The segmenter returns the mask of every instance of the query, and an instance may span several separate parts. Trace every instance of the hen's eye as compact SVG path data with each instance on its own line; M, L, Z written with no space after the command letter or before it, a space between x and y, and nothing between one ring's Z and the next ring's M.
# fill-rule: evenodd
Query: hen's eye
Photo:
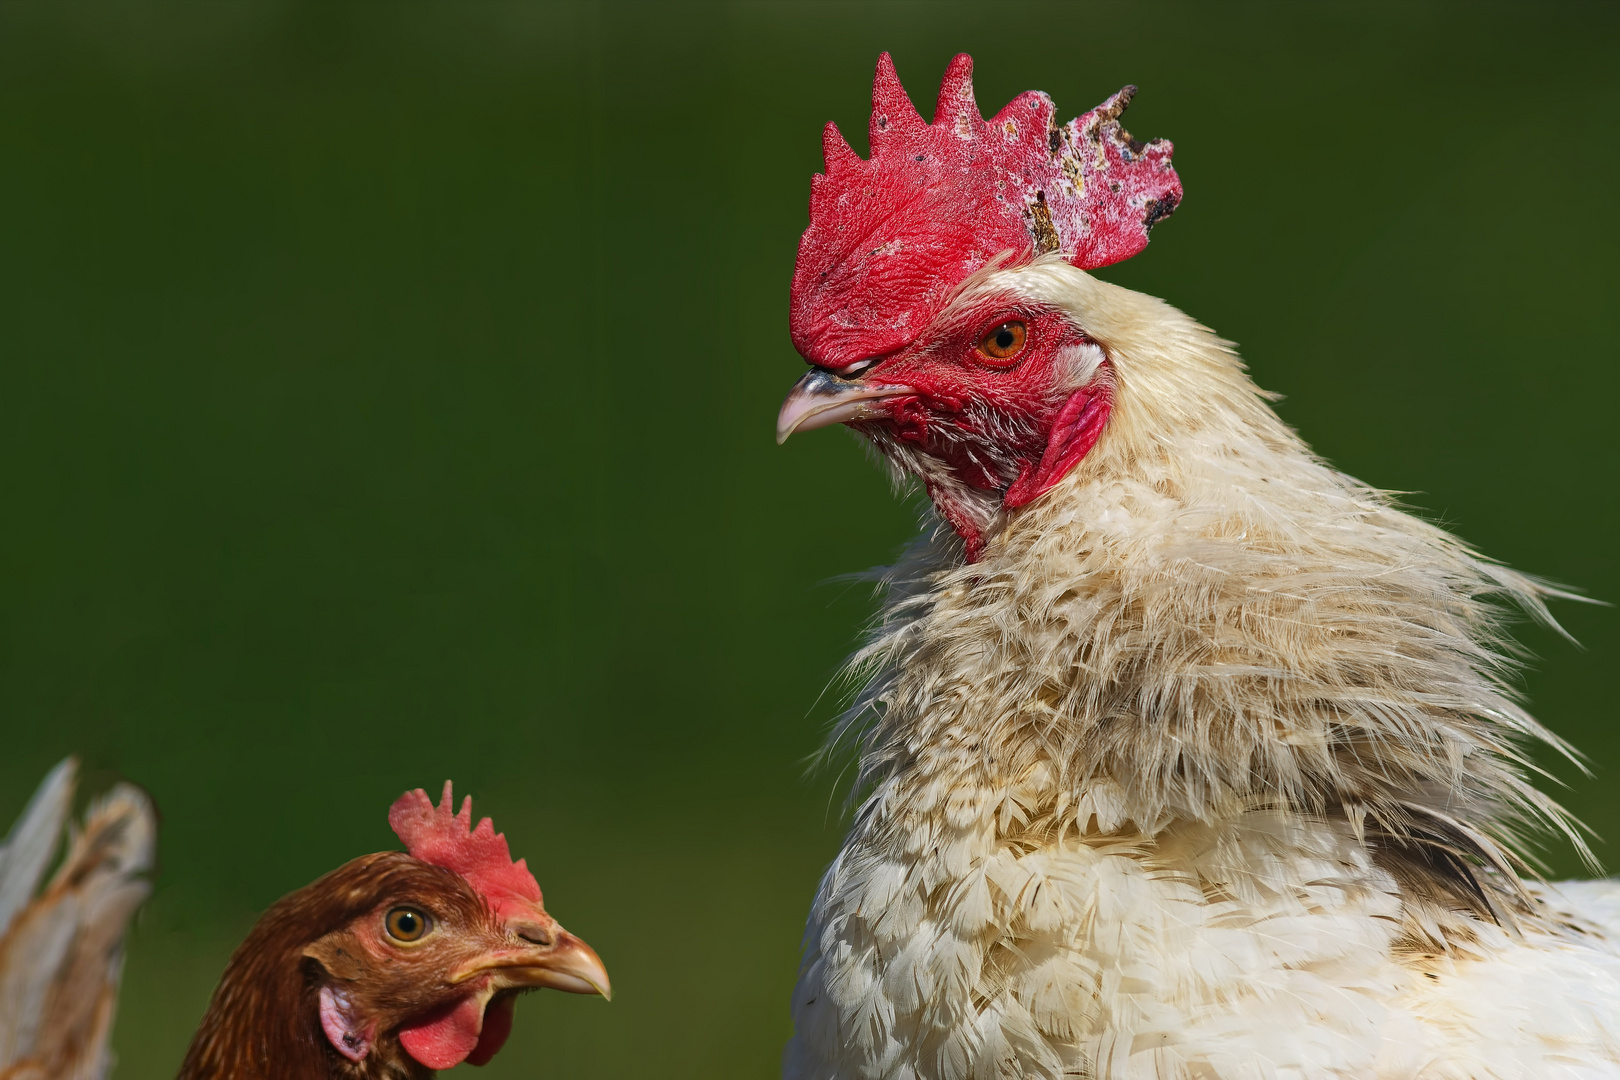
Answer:
M385 918L385 927L390 936L401 942L413 942L422 938L431 926L431 921L425 913L417 909L408 907L399 907L390 911Z
M993 329L980 340L978 350L987 358L997 361L1007 361L1018 355L1024 347L1027 336L1027 328L1024 322L1013 320L1001 324Z

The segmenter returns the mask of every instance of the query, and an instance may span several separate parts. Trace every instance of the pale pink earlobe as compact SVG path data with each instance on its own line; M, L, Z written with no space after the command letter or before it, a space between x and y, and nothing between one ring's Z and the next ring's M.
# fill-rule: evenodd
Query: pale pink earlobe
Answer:
M1104 377L1073 393L1057 414L1050 433L1048 444L1039 465L1032 470L1021 474L1007 490L1002 503L1008 509L1014 509L1030 503L1051 488L1079 463L1094 446L1110 416L1113 400L1112 380Z
M361 1062L373 1047L376 1033L375 1021L361 1023L352 1014L351 1003L346 993L324 986L319 993L321 1027L336 1051L352 1062Z

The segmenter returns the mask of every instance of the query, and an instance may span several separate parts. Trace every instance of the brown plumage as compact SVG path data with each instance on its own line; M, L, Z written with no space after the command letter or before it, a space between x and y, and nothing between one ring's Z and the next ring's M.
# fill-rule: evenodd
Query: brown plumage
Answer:
M272 905L232 955L183 1063L179 1080L406 1080L420 1080L464 1060L483 1065L499 1048L510 1030L513 998L525 989L547 986L581 993L609 993L606 973L592 950L560 927L540 905L537 887L532 901L491 891L475 867L458 872L402 852L381 852L355 859ZM463 823L459 842L495 839L504 858L506 844L483 825L470 838ZM425 852L428 858L450 862L441 848ZM449 815L445 803L442 820L465 821Z
M219 1077L424 1077L432 1071L412 1060L400 1044L397 1030L403 1019L430 1010L448 990L448 973L486 941L495 947L503 936L487 907L459 876L393 851L358 858L274 903L234 952L179 1072L183 1080ZM440 948L404 952L392 963L383 962L358 944L370 922L380 926L387 909L408 905L422 908L459 931ZM327 1039L321 1025L319 993L322 983L333 976L354 984L355 1010L378 1018L380 1033L372 1050L360 1063L349 1063Z
M141 876L152 864L157 819L148 798L136 788L121 783L91 806L81 828L70 831L67 853L47 886L36 895L37 886L60 844L74 794L76 763L70 758L51 771L0 848L0 1080L99 1080L110 1072L108 1045L123 962L123 938L131 917L150 890Z

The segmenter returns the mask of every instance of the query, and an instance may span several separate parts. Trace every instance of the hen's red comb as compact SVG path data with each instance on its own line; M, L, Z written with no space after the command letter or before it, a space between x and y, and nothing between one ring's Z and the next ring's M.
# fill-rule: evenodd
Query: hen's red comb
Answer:
M541 892L524 859L513 863L504 834L495 833L490 818L483 818L472 828L471 798L464 799L460 813L453 813L452 783L446 780L441 801L436 808L422 788L400 795L389 811L389 823L411 856L462 875L500 916L511 914L513 909L531 908L541 902Z
M1150 226L1172 212L1183 196L1167 141L1137 142L1117 122L1136 90L1127 86L1098 107L1061 127L1055 126L1053 100L1037 90L1019 95L989 122L982 119L973 96L970 56L954 57L943 78L932 125L922 121L899 81L888 53L880 56L874 84L869 160L861 160L831 123L824 130L825 173L812 177L809 227L801 241L792 286L790 325L794 345L810 362L835 369L891 352L920 333L961 282L1004 252L1019 260L1054 251L1079 268L1101 267L1134 255L1146 245Z

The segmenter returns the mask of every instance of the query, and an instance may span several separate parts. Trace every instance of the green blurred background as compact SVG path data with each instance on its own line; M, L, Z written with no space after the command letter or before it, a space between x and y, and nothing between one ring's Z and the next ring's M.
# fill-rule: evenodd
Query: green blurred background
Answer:
M871 68L886 48L926 112L951 54L972 51L986 111L1033 86L1075 116L1127 81L1142 85L1130 129L1173 139L1188 198L1143 256L1104 275L1171 300L1236 341L1289 420L1336 463L1413 501L1508 562L1617 601L1616 283L1620 281L1620 79L1615 5L1223 5L11 4L0 6L0 479L5 600L0 605L0 828L61 755L83 754L90 791L122 775L151 788L164 815L156 893L133 936L118 1034L119 1078L171 1077L229 950L268 902L355 855L394 845L383 814L400 790L453 778L529 858L557 915L598 948L615 976L616 1000L532 997L490 1075L762 1077L776 1069L805 906L842 827L836 776L804 773L835 703L821 692L872 605L866 590L831 580L889 558L917 520L849 439L828 431L774 447L774 410L801 367L786 338L787 284L826 119L863 148ZM1620 839L1620 750L1611 691L1620 645L1616 611L1564 603L1557 612L1586 649L1527 630L1540 661L1526 683L1541 716L1591 754L1597 779L1574 781L1566 801L1604 836Z

